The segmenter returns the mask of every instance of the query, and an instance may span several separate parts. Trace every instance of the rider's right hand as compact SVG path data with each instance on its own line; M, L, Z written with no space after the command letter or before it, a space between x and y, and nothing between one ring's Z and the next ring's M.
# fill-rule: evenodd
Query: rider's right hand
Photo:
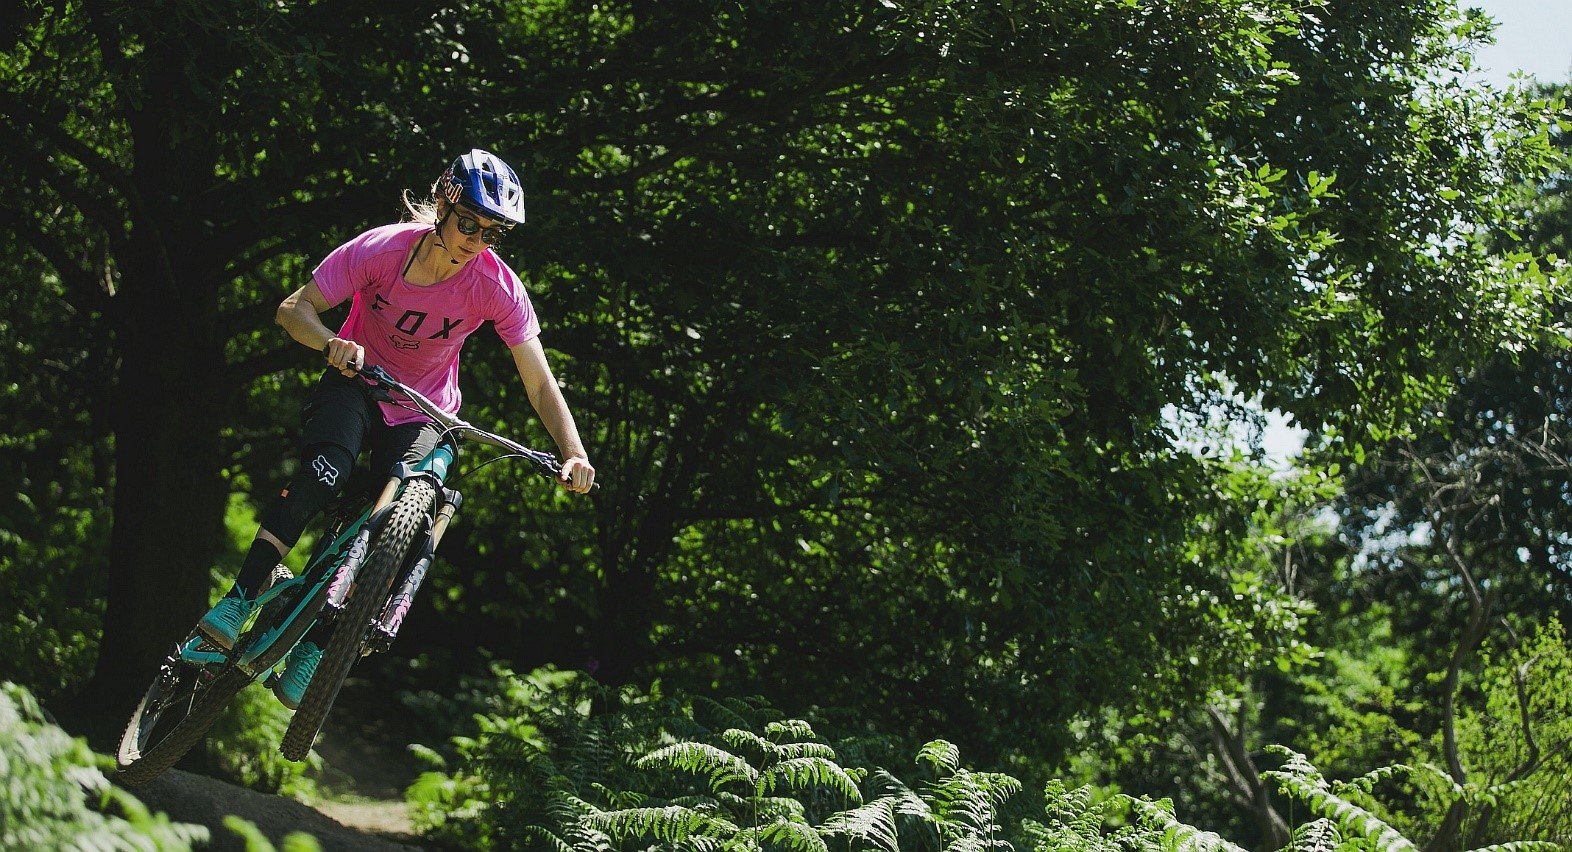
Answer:
M330 365L338 369L347 377L354 377L358 369L364 366L365 360L364 348L359 344L353 341L337 337L332 337L323 351Z

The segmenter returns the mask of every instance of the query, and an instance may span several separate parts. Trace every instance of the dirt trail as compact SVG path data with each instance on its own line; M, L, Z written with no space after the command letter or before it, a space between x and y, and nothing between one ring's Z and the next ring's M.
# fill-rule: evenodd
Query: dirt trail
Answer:
M338 809L338 802L327 806L333 817L294 800L248 790L216 779L179 770L170 770L144 787L133 790L134 795L154 811L162 811L175 821L208 825L213 835L211 850L245 852L244 840L223 825L224 817L233 813L255 824L277 846L288 833L303 831L315 836L325 852L409 852L423 849L417 838L407 836L408 822L397 802L369 802L358 811Z
M244 840L223 825L223 818L232 813L255 824L276 846L292 831L304 831L316 837L324 850L366 850L376 852L439 849L415 835L402 794L423 768L403 744L420 738L408 726L407 714L398 712L391 690L358 678L349 679L316 747L328 767L317 780L324 798L311 806L287 797L256 792L208 776L179 770L169 771L145 787L130 791L152 809L166 813L173 820L204 825L212 831L214 850L244 850Z

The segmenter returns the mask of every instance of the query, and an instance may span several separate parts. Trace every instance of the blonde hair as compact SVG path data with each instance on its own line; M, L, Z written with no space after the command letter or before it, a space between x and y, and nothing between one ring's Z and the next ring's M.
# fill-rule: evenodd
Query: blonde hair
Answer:
M408 189L404 190L402 194L402 200L408 215L408 221L418 222L428 225L435 226L441 216L437 200L438 183L433 183L429 199L417 201Z

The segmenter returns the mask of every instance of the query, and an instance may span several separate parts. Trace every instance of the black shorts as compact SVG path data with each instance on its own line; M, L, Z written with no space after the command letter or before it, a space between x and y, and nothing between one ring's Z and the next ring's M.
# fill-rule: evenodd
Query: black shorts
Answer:
M321 444L337 444L355 458L368 443L371 450L371 474L380 481L401 461L414 465L434 449L442 435L440 427L430 422L418 422L389 426L383 420L379 406L371 396L369 386L363 381L346 377L332 368L325 372L303 408L303 448Z

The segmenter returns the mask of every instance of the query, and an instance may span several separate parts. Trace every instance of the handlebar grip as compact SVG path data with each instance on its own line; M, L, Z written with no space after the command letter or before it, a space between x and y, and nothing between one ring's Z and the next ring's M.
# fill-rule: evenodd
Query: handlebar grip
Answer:
M365 356L363 350L360 364L351 363L346 367L357 373L363 370L366 365L364 360ZM320 353L326 356L330 347L330 343L319 349Z

